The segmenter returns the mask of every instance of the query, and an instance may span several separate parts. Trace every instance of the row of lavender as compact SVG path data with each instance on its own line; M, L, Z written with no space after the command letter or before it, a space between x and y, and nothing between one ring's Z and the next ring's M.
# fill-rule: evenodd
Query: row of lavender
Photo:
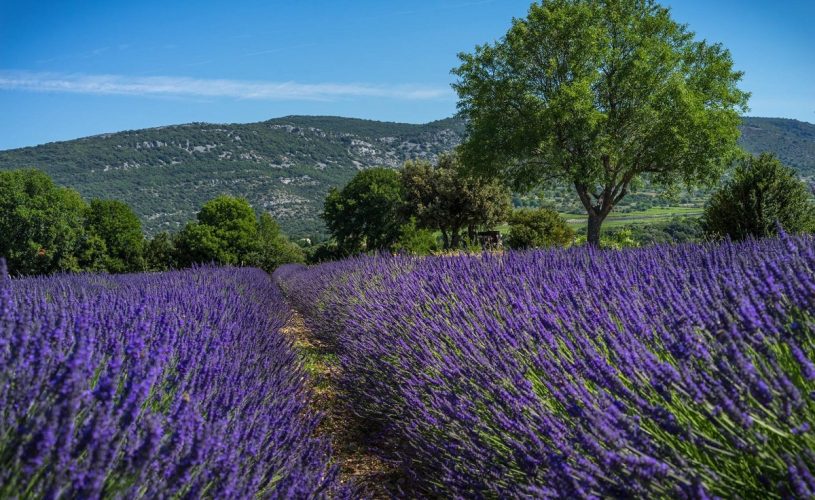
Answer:
M809 236L735 244L659 247L621 252L602 252L589 249L435 258L362 258L308 269L289 267L276 275L297 307L302 308L312 328L339 346L349 401L370 420L385 425L391 449L420 492L461 496L614 497L813 497L815 487L815 241Z
M87 275L9 280L0 262L0 498L11 497L196 497L226 498L319 496L336 488L336 470L330 465L328 443L313 436L318 417L308 410L308 393L296 355L280 331L290 314L279 290L263 271L251 269L205 268L153 275L109 276Z

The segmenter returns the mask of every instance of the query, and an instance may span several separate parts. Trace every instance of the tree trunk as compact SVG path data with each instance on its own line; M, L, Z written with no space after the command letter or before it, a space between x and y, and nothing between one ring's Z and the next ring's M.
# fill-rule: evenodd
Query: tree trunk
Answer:
M444 250L449 250L450 248L450 239L447 231L442 229L443 245Z
M587 239L587 243L598 248L600 244L600 230L605 217L600 214L595 214L589 213L588 218Z
M453 249L459 249L460 245L460 232L456 231L452 233L452 239L451 244Z

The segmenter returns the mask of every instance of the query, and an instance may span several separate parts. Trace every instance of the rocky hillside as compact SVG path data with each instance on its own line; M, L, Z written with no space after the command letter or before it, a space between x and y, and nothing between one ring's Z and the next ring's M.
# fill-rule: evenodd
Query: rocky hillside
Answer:
M345 118L292 116L258 123L221 125L198 123L123 132L0 152L0 169L35 167L48 172L58 183L76 188L86 197L114 198L128 202L142 218L147 232L174 230L191 218L205 201L220 194L244 195L257 209L271 212L293 237L322 237L325 230L319 218L324 196L330 187L343 185L359 170L376 166L398 167L407 159L434 159L460 142L464 131L463 121L453 118L422 125L399 124ZM792 120L745 118L742 145L751 152L774 151L788 164L798 169L805 176L815 175L815 125Z
M0 169L35 167L48 172L58 183L76 188L86 197L114 198L128 202L142 218L147 232L174 230L191 218L205 201L220 194L244 195L257 209L271 212L288 233L296 237L319 237L325 232L319 217L324 197L330 187L343 185L359 170L377 166L399 167L406 159L435 159L439 153L450 150L459 142L463 132L461 120L449 119L422 125L387 123L345 118L292 116L259 123L222 125L197 123L107 134L75 140L0 152Z
M786 164L794 168L804 177L815 177L815 124L790 119L772 118L756 118L748 117L743 120L741 144L748 151L755 154L766 151L772 151Z

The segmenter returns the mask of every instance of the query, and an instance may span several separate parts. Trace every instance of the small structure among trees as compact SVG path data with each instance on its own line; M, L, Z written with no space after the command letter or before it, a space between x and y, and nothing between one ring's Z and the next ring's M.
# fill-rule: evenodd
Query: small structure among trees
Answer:
M418 225L422 227L437 230L441 233L445 250L460 248L462 242L462 236L466 235L470 242L476 243L478 229L489 229L505 220L511 208L511 200L509 191L500 181L472 176L468 170L463 167L455 154L449 154L441 157L436 165L423 161L410 161L405 164L402 173L405 197L405 208L409 214L415 217Z
M491 230L493 231L481 231L477 233L477 240L483 250L499 250L503 248L503 238L500 231Z

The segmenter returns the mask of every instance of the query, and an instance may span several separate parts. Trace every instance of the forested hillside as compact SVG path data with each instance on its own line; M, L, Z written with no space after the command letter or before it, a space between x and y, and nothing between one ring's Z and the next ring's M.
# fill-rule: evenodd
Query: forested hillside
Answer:
M815 175L815 124L790 119L776 118L757 118L749 117L744 119L742 129L741 145L748 151L755 154L768 151L773 152L787 165L797 170L802 176L810 177Z
M199 123L129 131L0 152L0 169L34 167L46 171L57 183L75 188L85 197L115 198L129 203L141 218L148 233L175 229L191 218L204 202L220 194L245 196L257 210L269 211L292 237L321 237L326 232L319 216L325 195L330 187L343 185L359 170L377 166L397 167L408 159L435 159L439 153L450 150L461 141L465 123L453 118L422 125L391 123L346 118L292 116L251 124L211 124ZM741 144L750 152L772 151L806 177L815 174L815 125L791 120L746 117Z
M174 230L193 216L202 203L220 194L244 196L259 210L269 211L290 235L299 237L320 235L324 229L318 217L325 194L330 187L345 184L358 170L378 166L398 167L407 159L420 158L434 160L439 153L452 149L460 140L464 127L460 121L449 119L422 125L399 124L330 117L287 117L258 123L221 125L197 123L107 134L75 140L0 152L0 169L35 167L46 171L57 183L76 188L85 197L113 198L125 201L141 216L147 231Z

